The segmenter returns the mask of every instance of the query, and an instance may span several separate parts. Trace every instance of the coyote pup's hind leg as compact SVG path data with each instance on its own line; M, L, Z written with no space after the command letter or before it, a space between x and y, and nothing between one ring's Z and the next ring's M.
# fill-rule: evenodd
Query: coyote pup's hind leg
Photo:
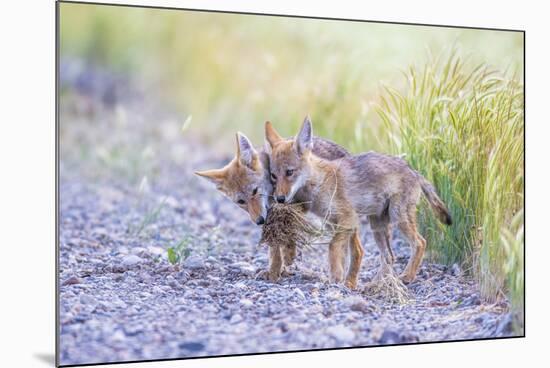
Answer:
M369 216L369 220L374 239L380 253L380 267L374 279L378 280L388 273L392 271L392 266L394 261L394 257L391 249L390 238L391 240L390 234L389 217L386 213L381 216L373 215Z
M346 279L345 286L352 290L356 288L357 284L358 276L360 269L364 252L360 239L359 235L359 231L356 229L351 237L349 245L350 249L350 264L348 272Z
M405 214L401 217L401 221L397 221L397 226L410 245L412 251L411 256L405 269L400 276L403 282L408 283L412 282L415 278L421 263L426 247L426 240L417 232L416 215L416 206L409 206Z

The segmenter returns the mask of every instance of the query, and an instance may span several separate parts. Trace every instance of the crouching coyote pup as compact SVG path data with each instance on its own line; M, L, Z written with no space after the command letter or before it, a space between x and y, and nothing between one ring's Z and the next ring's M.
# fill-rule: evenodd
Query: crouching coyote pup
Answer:
M404 271L400 277L406 283L411 282L415 277L423 256L426 245L425 239L418 233L416 225L416 209L421 193L425 195L432 208L443 223L451 225L451 217L449 212L431 184L421 175L409 167L405 161L399 158L372 152L356 155L349 155L332 161L328 161L311 154L312 142L312 123L307 116L298 134L293 140L281 140L269 122L265 124L265 135L270 151L270 168L272 179L275 183L274 195L278 203L292 202L297 196L302 201L310 201L309 210L324 219L336 229L329 245L329 265L331 280L335 282L344 282L344 257L349 246L350 264L344 284L351 289L356 288L359 270L364 252L359 237L359 216L364 215L368 216L376 243L380 251L381 263L379 273L387 271L393 262L390 246L390 224L397 226L412 248L412 254Z
M224 168L196 172L196 174L207 179L215 184L217 189L238 206L249 214L251 220L258 225L264 224L269 206L273 201L273 185L270 178L269 163L269 157L263 149L256 150L248 138L243 133L236 133L237 148L235 157ZM276 246L269 249L270 269L268 273L268 279L274 281L278 279L281 274L283 265L289 266L294 260L296 252L295 246L280 247ZM344 148L328 140L311 137L311 148L312 156L330 160L341 158L350 154ZM276 135L279 140L284 141L283 137Z

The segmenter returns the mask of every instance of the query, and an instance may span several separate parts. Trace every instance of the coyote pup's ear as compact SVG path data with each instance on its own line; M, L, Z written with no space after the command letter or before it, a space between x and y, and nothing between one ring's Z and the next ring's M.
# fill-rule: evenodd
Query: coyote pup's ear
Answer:
M267 143L272 147L278 142L282 140L283 139L276 131L273 127L270 121L266 121L265 126L265 138Z
M195 174L204 178L219 186L224 182L226 175L226 171L223 169L212 169L214 170L199 171L195 172Z
M253 168L253 164L256 159L257 161L258 155L252 144L248 138L243 134L238 131L236 135L237 145L237 156L240 163L248 167Z
M269 156L271 156L272 150L271 144L269 143L267 139L264 138L264 152Z
M295 140L295 146L298 153L302 154L312 149L312 124L309 115L304 118L304 120L301 128Z

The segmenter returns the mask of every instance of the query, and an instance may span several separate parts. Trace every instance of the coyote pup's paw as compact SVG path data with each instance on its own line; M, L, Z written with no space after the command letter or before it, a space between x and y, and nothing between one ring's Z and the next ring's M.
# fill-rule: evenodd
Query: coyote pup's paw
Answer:
M275 283L279 280L280 276L279 274L272 272L269 271L271 270L260 270L256 275L256 277L254 278L267 281Z
M357 282L355 281L350 280L346 280L344 284L344 286L350 289L350 290L354 290L357 289Z
M296 265L290 265L292 266L286 265L285 265L282 270L281 273L281 277L287 277L294 276L296 275L298 270L297 269Z
M403 272L399 277L404 284L408 284L415 280L415 276L408 273Z

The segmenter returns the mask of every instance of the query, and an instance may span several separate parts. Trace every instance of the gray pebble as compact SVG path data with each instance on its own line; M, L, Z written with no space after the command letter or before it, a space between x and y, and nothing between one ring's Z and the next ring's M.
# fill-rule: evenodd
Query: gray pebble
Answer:
M197 255L191 255L184 261L183 266L186 268L192 270L203 268L205 265L204 259L201 257Z
M88 304L88 305L92 304L96 304L96 299L90 295L86 294L81 294L79 298L80 302L80 303L84 304Z
M197 352L201 351L205 349L205 345L201 342L183 342L185 343L181 343L178 345L180 349L190 352Z
M327 329L327 333L331 336L333 337L340 342L347 343L351 343L355 338L355 334L350 328L343 325L335 325L337 326L332 326L328 328Z
M63 281L62 285L64 286L69 285L74 285L82 283L82 280L79 278L75 276L72 276Z
M127 268L130 268L135 266L143 262L143 259L138 256L134 254L133 254L125 256L122 260L122 265Z

